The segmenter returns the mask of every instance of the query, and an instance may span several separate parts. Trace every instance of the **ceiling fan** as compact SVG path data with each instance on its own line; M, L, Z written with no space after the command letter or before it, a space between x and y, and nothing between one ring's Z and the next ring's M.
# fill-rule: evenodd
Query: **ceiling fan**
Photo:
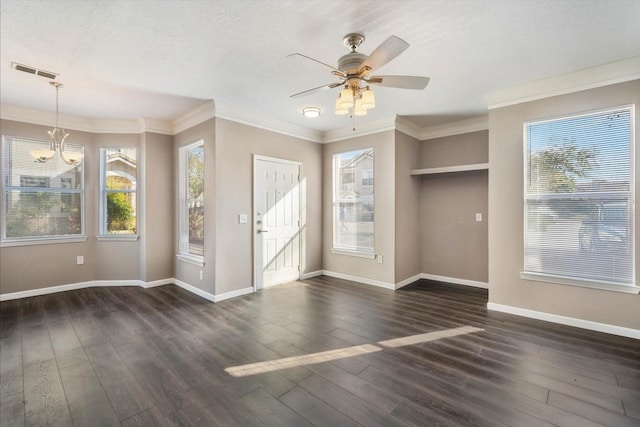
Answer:
M406 50L410 46L407 42L395 36L389 37L368 56L357 51L358 47L364 42L365 38L361 33L351 33L344 36L343 43L351 51L339 58L337 68L325 63L300 53L294 53L287 56L305 58L330 68L339 81L300 92L289 96L293 98L302 97L323 90L344 86L336 102L335 114L347 114L352 106L354 115L366 115L366 110L375 107L374 94L368 85L407 89L424 89L430 81L429 77L396 75L378 76L368 76L371 72L385 65Z

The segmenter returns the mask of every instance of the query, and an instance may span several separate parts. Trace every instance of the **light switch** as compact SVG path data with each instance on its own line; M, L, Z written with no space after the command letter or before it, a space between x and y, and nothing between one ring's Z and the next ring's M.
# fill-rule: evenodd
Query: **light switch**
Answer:
M476 213L476 222L482 222L482 213Z
M247 214L239 214L238 216L238 220L239 224L246 224L248 222L248 218Z

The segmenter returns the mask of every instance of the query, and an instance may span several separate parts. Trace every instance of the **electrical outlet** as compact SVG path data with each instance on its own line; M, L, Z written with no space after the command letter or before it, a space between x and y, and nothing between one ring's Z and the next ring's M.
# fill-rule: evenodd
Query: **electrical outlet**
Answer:
M383 262L383 256L381 255L377 255L376 258L377 263L382 264Z
M204 277L203 270L200 270L199 275L200 280L203 280Z
M238 223L241 224L246 224L248 221L248 215L246 214L239 214L238 217Z
M476 220L477 222L481 222L482 220L482 213L476 213Z
M84 263L84 256L77 256L76 262L77 260L77 265L83 265Z

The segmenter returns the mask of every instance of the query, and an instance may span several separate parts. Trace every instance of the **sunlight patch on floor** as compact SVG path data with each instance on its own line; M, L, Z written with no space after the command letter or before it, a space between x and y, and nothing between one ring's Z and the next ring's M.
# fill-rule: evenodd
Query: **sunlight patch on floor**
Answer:
M462 327L415 335L388 340L377 342L381 347L371 344L367 344L333 350L290 357L226 368L225 371L229 374L235 377L242 377L281 370L296 367L321 363L382 351L383 347L394 348L422 343L450 337L483 331L484 329L467 326Z

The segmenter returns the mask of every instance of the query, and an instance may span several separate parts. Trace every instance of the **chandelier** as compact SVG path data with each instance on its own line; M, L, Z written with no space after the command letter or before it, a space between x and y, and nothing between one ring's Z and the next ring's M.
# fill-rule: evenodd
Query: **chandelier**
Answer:
M45 163L51 161L55 156L57 152L66 164L75 166L81 163L83 156L81 152L65 151L65 139L69 136L63 128L58 127L59 119L58 99L59 93L59 89L64 86L60 83L51 81L50 84L56 88L56 120L54 129L48 132L50 143L49 149L32 149L30 153L37 163Z
M369 86L361 87L358 82L352 82L354 83L345 85L345 89L342 90L336 100L335 109L335 114L340 115L345 115L349 113L349 109L352 108L354 116L363 116L367 115L367 110L370 109L375 108L375 98L373 90L371 90Z

